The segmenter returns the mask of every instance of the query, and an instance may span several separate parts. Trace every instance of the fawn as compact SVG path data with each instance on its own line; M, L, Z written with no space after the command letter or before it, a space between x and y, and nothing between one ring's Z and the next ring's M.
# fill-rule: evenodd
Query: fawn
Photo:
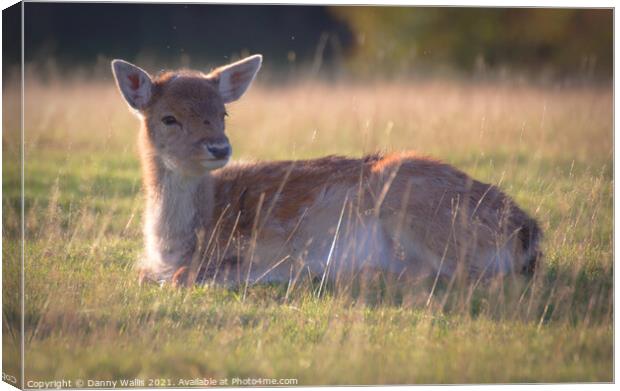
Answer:
M412 153L375 154L361 158L330 156L313 160L284 161L228 164L232 150L225 132L226 105L240 98L251 84L262 64L262 55L254 55L206 73L184 70L151 76L139 67L121 60L113 60L112 67L118 88L130 107L141 119L139 144L146 203L144 222L145 251L139 263L142 278L191 284L210 280L227 284L252 283L263 281L288 281L302 273L333 281L342 276L375 270L404 278L417 278L425 276L450 277L460 270L467 274L487 277L515 272L532 275L540 255L539 246L541 233L536 222L495 186L476 181L450 165Z

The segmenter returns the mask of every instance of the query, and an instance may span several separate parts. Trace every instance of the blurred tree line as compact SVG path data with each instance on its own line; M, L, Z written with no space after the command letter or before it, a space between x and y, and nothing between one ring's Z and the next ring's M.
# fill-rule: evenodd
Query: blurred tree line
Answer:
M351 66L359 72L370 73L382 68L388 72L409 72L414 69L454 68L468 73L489 71L522 71L555 77L559 76L584 75L611 78L613 70L613 14L611 9L480 8L335 7L331 12L350 26L356 36Z
M343 6L339 7L314 6L94 3L48 3L30 2L25 4L25 61L34 72L71 73L80 68L98 69L108 75L110 58L124 58L152 69L186 66L207 67L224 63L246 54L258 52L265 54L265 68L274 78L285 77L293 70L322 76L383 77L449 72L468 76L484 74L527 74L531 76L558 77L584 76L609 80L613 71L613 9L488 8ZM11 41L5 36L3 54L15 53L20 43L18 35ZM20 21L5 10L2 17L6 32L18 30L9 28Z
M339 37L345 46L351 46L353 36L346 22L338 20L329 13L326 7L302 6L194 4L84 3L25 3L25 61L41 71L74 72L76 68L96 67L109 74L109 59L122 58L139 64L150 70L180 67L208 68L226 63L242 56L253 53L264 53L266 67L278 70L287 69L293 64L312 63L315 50L323 33ZM328 47L323 56L328 63L334 56Z

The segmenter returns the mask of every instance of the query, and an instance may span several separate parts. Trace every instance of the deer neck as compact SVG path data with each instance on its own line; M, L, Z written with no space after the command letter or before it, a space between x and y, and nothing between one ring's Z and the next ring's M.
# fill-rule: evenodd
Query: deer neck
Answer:
M143 182L146 195L146 205L144 223L144 234L146 251L145 259L148 264L143 266L152 271L158 278L166 278L180 267L189 262L195 250L197 233L210 223L213 205L213 178L208 172L200 176L186 176L169 169L160 158L148 149L142 148L141 154L142 158Z
M198 222L200 211L205 208L199 208L198 202L203 198L200 193L202 189L210 187L212 179L208 173L202 176L186 176L167 169L157 157L157 167L156 171L157 178L151 183L145 183L148 210L155 213L161 226L162 236L176 236L185 234L190 230L195 229Z

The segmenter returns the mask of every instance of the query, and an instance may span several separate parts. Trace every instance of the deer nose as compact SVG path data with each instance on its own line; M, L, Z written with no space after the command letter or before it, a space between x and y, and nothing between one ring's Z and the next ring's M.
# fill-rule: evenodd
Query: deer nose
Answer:
M229 157L231 152L231 148L230 145L216 144L210 144L212 145L207 145L207 149L208 151L214 158L219 159L223 159Z

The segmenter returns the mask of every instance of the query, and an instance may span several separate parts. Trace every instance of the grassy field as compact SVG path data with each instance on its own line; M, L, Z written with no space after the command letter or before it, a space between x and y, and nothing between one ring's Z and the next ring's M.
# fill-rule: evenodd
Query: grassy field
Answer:
M26 82L25 206L26 229L25 380L80 379L163 379L151 385L177 385L180 379L199 378L257 378L296 379L299 385L353 384L613 381L612 126L612 87L531 87L514 84L494 84L436 81L347 85L304 82L282 87L254 86L240 102L231 105L228 129L236 159L306 158L332 154L360 155L377 150L413 149L449 162L482 181L497 184L540 221L544 234L544 261L532 280L514 277L485 284L440 284L431 295L430 284L423 283L394 292L379 282L348 291L331 286L320 298L316 294L317 283L309 280L292 289L277 285L251 286L245 299L239 290L208 286L185 289L138 285L133 264L141 249L142 197L136 143L138 121L132 117L110 80L90 83ZM3 180L3 257L14 260L18 247L19 179L10 146L16 136L6 132ZM4 264L5 355L14 352L18 345L11 334L19 309L10 293L16 290L17 268L9 262ZM5 368L15 369L17 364L5 361ZM5 117L5 127L15 124Z

